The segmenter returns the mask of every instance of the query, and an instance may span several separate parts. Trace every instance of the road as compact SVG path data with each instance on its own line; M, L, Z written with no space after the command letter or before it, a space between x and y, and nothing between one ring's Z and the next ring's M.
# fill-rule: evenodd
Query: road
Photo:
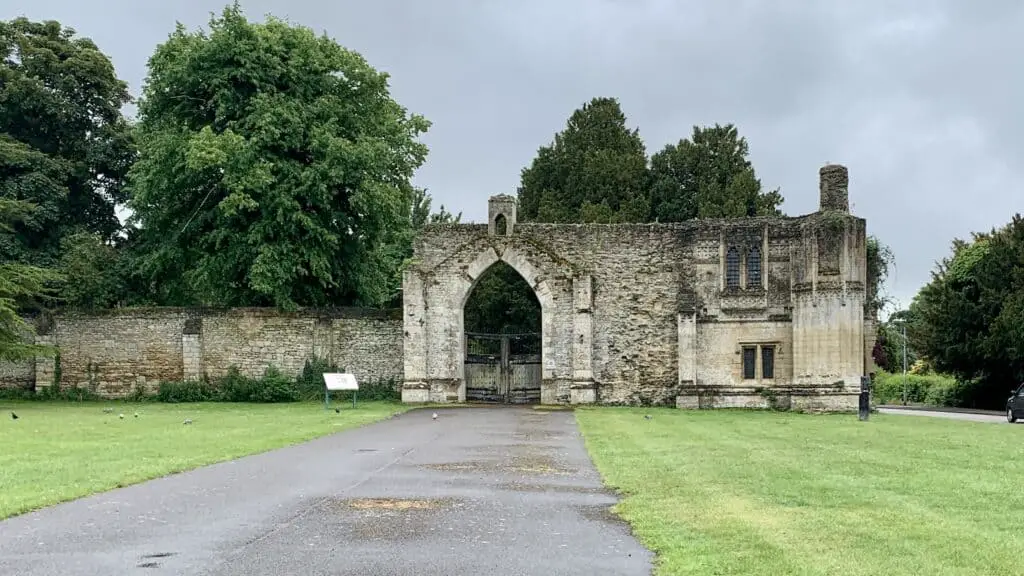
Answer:
M412 411L389 420L292 447L219 464L74 501L0 522L0 574L25 576L62 574L66 576L126 574L225 575L299 574L310 575L649 575L653 557L608 510L617 499L605 490L588 457L571 413L512 408L462 408L439 411L435 422L427 410Z
M1000 414L988 413L961 412L930 410L891 408L879 408L878 413L901 415L935 417L982 422L1008 424L1005 415Z

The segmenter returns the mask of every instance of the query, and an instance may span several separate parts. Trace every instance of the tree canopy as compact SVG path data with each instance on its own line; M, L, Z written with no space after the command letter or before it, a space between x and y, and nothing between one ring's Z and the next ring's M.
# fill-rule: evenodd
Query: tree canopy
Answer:
M114 209L125 200L124 177L134 158L130 127L120 109L130 101L126 83L119 79L109 58L88 38L77 37L75 30L54 21L36 22L18 18L0 24L0 198L25 201L36 207L13 225L13 232L0 247L3 257L49 266L59 261L61 243L69 234L92 233L109 242L122 228Z
M638 129L631 129L617 99L599 96L572 112L563 130L555 134L552 142L540 148L530 165L522 170L518 191L519 217L524 221L559 223L609 223L678 222L699 218L716 217L734 218L780 214L781 194L777 189L764 192L748 157L750 148L735 126L694 127L691 138L666 147L649 159ZM516 271L503 268L481 278L466 307L466 322L476 330L488 332L517 331L534 320L539 327L540 310L535 298L498 296L524 290Z
M951 255L938 264L930 282L916 296L909 310L908 333L916 349L928 359L937 370L956 376L960 381L973 384L965 392L964 403L1001 409L1008 392L1024 380L1024 218L1016 214L1007 225L982 234L974 234L970 241L955 240Z
M637 129L630 130L626 125L626 118L615 98L594 98L572 113L564 130L556 134L552 143L539 149L538 154L529 167L523 169L518 194L520 218L525 221L556 222L629 222L646 221L649 212L647 159L644 146Z
M389 96L388 75L374 70L362 56L309 29L271 17L264 23L249 23L236 3L209 21L209 32L189 32L181 25L154 51L139 111L138 139L141 155L130 172L131 206L140 229L141 268L150 287L164 303L226 305L324 306L346 304L377 305L390 300L399 289L398 269L405 252L413 203L412 173L423 163L428 149L416 138L430 127L425 118L409 113Z
M778 189L765 192L748 157L749 145L734 125L716 125L709 127L694 126L691 138L681 140L676 144L670 144L651 157L651 201L654 219L663 222L680 222L696 218L735 218L774 215L781 215L779 208L784 199Z
M251 23L236 2L211 19L206 30L190 31L180 24L152 55L135 125L130 125L120 110L132 100L110 61L93 42L56 22L34 22L21 18L0 24L0 201L8 202L9 233L0 235L0 260L25 266L26 279L55 267L67 278L60 294L62 304L97 309L128 304L298 307L395 305L400 297L401 263L411 256L412 237L422 225L461 220L443 206L434 214L427 190L411 186L412 173L425 162L427 147L418 140L430 124L391 98L387 75L372 68L362 56L325 36L276 18ZM750 161L748 143L731 124L693 128L692 134L648 158L645 144L615 98L599 97L582 104L520 175L519 214L522 221L622 223L778 214L782 198L778 190L764 191ZM476 331L539 331L539 303L512 268L498 266L482 278L465 313ZM875 277L884 281L888 251L876 242L868 246ZM26 296L51 285L48 281L14 289L16 307L42 300ZM127 203L133 214L128 226L121 226L114 210Z
M26 308L37 310L46 306L55 294L55 284L62 279L61 275L53 270L6 259L0 263L0 360L17 361L52 352L48 347L35 344L31 337L34 330L21 313ZM0 198L0 238L14 233L14 225L29 218L37 208L31 204L23 201Z

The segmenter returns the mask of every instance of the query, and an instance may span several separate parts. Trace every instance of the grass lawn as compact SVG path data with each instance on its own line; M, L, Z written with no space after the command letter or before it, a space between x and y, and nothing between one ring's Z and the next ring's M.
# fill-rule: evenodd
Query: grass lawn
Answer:
M589 450L606 483L627 495L615 510L632 525L637 538L659 555L657 575L729 575L986 575L1024 573L1024 427L924 417L873 415L868 423L857 422L856 416L814 416L789 413L596 408L575 411Z
M342 402L340 415L315 403L275 404L208 404L8 402L0 402L0 518L94 493L229 459L293 444L382 419L407 408L399 404L375 402L359 403L356 408ZM103 413L105 406L115 409L113 413ZM190 426L182 423L187 417L194 421ZM12 409L20 419L11 419Z

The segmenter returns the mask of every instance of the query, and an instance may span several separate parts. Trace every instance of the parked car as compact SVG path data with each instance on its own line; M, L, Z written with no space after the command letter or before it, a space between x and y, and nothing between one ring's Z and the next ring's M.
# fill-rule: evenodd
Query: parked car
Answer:
M1014 423L1019 419L1024 419L1024 383L1022 383L1006 402L1006 416L1009 423Z

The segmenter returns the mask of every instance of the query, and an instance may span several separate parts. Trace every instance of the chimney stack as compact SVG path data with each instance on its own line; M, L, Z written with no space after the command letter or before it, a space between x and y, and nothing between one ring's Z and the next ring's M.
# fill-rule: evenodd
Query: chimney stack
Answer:
M819 211L840 211L849 214L848 185L848 170L844 165L828 164L820 168L819 175L820 204Z

